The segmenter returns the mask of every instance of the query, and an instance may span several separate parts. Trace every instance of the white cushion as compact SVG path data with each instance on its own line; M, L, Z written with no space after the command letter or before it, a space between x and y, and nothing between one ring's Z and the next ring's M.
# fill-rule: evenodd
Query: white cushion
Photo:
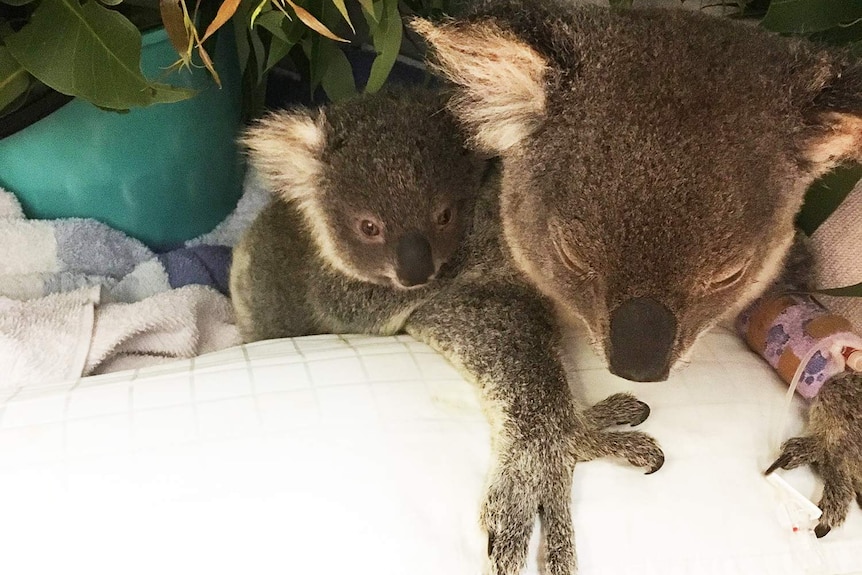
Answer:
M486 549L477 518L489 453L489 435L475 392L442 357L408 337L317 336L253 344L174 364L90 378L61 385L22 389L0 401L0 570L10 574L271 574L478 575ZM652 415L640 428L658 438L668 458L662 470L651 477L619 461L601 460L577 465L572 498L581 575L793 575L862 573L862 513L854 503L846 524L817 541L803 508L764 478L761 471L776 457L779 441L802 430L801 402L794 399L789 428L779 431L786 386L731 333L718 329L704 336L694 349L692 362L665 383L632 383L613 377L578 337L572 339L573 391L590 404L616 391L630 391L651 405ZM817 501L821 485L806 468L781 475L804 496ZM536 536L527 573L537 574Z

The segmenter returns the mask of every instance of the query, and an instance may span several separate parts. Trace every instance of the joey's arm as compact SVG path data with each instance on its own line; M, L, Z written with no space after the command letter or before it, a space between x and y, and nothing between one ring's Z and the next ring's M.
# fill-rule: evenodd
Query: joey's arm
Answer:
M652 438L636 432L603 432L597 427L609 423L638 423L644 419L646 406L630 396L614 396L604 402L596 418L578 412L570 394L565 374L557 354L558 335L547 306L530 289L507 282L481 284L455 283L421 305L407 320L406 331L441 352L479 387L491 425L494 457L481 518L487 532L492 574L516 575L522 569L535 516L540 515L548 545L548 572L557 575L573 573L575 561L570 510L571 479L575 462L613 454L654 472L663 462L663 454Z

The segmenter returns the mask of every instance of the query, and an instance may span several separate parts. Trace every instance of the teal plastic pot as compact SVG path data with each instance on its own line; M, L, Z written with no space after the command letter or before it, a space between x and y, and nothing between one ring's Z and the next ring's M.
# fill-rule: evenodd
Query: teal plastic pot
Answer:
M16 194L29 218L49 219L72 217L94 218L158 248L171 246L209 231L233 210L241 193L243 168L235 141L240 124L240 73L232 34L219 35L214 58L223 86L219 90L205 69L181 70L164 77L164 70L178 59L163 28L143 34L142 71L150 78L200 90L194 98L173 104L159 104L125 113L107 112L76 98L53 113L26 128L0 140L0 186Z

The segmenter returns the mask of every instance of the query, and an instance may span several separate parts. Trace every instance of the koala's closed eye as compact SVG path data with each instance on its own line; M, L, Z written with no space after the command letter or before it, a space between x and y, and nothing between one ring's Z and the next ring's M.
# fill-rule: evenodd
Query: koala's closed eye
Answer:
M750 259L746 261L726 266L712 276L706 287L711 291L717 291L729 288L737 284L745 275L749 267Z
M572 248L571 243L558 226L552 226L551 240L559 259L568 269L576 274L581 280L586 281L591 280L594 274L590 267L577 256L576 252Z

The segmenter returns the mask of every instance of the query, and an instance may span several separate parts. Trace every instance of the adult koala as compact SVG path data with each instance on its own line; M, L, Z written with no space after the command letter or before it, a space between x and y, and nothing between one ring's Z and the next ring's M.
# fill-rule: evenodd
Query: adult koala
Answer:
M735 314L764 291L779 274L794 237L794 219L809 183L841 162L862 159L862 66L845 55L731 21L686 11L639 9L617 11L560 0L495 0L481 3L467 18L435 24L418 18L411 25L429 42L436 65L457 87L450 108L471 131L475 146L502 158L501 216L506 244L520 270L565 314L582 319L613 373L634 381L663 381L702 333L724 317ZM828 383L811 407L811 436L791 440L774 467L814 463L826 481L819 537L843 520L855 490L862 505L862 377L846 375Z

